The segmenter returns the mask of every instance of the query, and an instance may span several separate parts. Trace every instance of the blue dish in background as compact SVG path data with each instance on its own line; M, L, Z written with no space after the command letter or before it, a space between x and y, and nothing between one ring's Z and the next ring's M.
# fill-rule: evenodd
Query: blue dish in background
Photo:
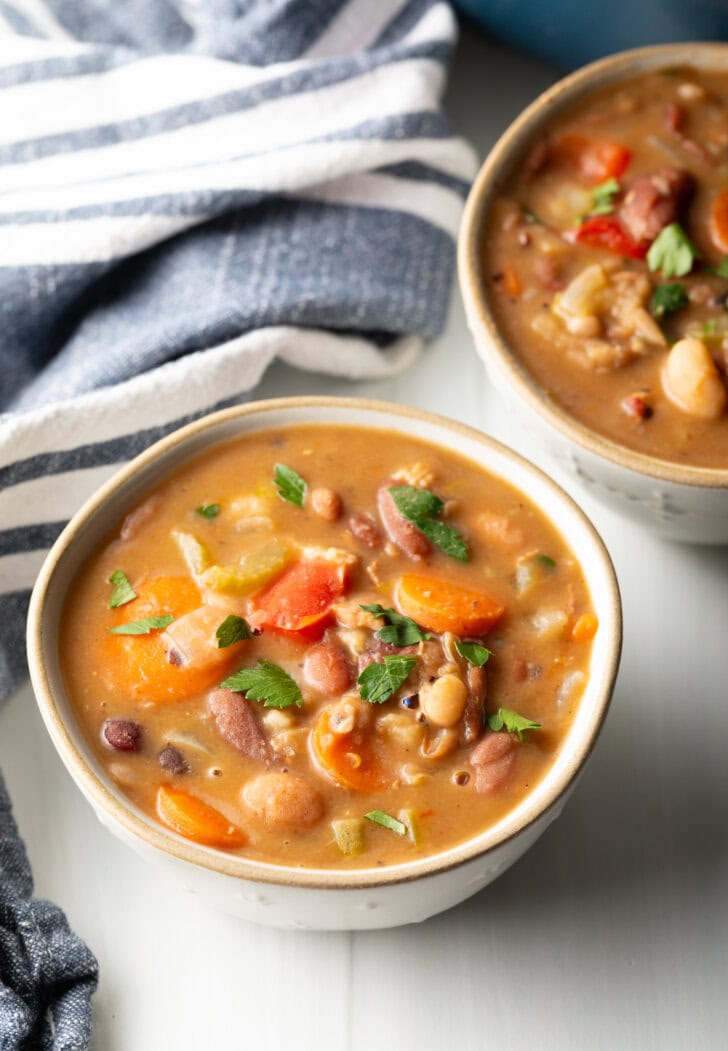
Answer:
M606 5L590 3L586 0L456 0L456 7L480 22L486 29L516 48L528 51L566 71L616 51L650 44L689 41L728 41L728 0L610 0Z

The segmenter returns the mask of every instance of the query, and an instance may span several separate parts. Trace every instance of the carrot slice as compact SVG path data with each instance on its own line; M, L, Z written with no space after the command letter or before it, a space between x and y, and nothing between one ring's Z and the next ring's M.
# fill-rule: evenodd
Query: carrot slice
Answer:
M304 640L316 640L322 636L325 628L332 618L331 605L345 592L347 568L345 564L323 560L311 560L295 563L273 582L253 597L250 609L256 613L255 622L260 627L281 634Z
M711 238L718 249L724 253L728 253L728 188L721 190L714 199L711 206L709 227Z
M503 286L507 295L512 298L518 298L522 291L522 284L517 270L512 265L505 265L503 268Z
M232 849L243 846L247 843L247 837L242 830L230 822L220 812L189 793L163 784L157 791L157 814L162 822L180 835L203 845Z
M596 185L610 178L620 178L631 160L631 152L625 147L612 141L590 139L575 133L568 133L556 142L552 149L552 154L557 161L566 164L576 170L577 174L589 184Z
M585 642L590 641L595 637L598 627L598 619L593 613L584 613L578 617L572 628L571 635L572 640L576 642Z
M482 636L492 629L504 614L504 607L485 592L479 592L450 583L440 579L415 575L403 575L398 582L395 591L395 601L400 612L409 617L425 628L439 634L448 631L461 636Z
M220 650L210 646L210 658L207 663L179 664L171 663L169 641L157 630L149 634L136 636L105 633L105 675L115 686L128 689L133 698L161 703L174 702L197 694L218 682L222 672L240 656L237 645ZM112 626L161 614L169 614L180 620L201 607L201 595L195 584L187 577L156 577L134 585L138 598L112 611Z
M390 782L377 755L370 737L357 730L344 734L334 733L331 727L329 708L324 708L320 714L311 733L311 746L314 757L323 772L341 786L363 792L372 792L387 786Z

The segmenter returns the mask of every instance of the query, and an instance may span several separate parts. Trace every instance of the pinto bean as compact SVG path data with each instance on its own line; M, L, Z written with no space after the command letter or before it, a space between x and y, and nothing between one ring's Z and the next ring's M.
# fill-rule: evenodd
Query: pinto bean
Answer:
M215 721L218 731L237 750L251 759L263 762L269 758L269 749L267 739L250 702L238 693L224 688L217 688L208 695L207 706Z
M315 645L308 651L304 660L303 671L304 680L310 687L327 696L338 696L347 690L351 683L352 671L345 652L341 647L331 642L324 641Z
M314 512L320 517L327 521L332 522L337 520L341 513L342 504L341 499L337 493L332 489L327 487L320 487L314 489L311 494L311 505Z
M293 828L315 824L322 817L325 808L322 794L305 779L294 775L281 773L264 773L245 783L242 793L244 803L266 826L274 828Z
M369 548L375 549L381 546L381 536L375 525L365 515L358 513L354 513L349 517L348 524L348 529L355 538Z
M505 733L495 733L491 732L486 735L474 749L468 761L475 771L475 789L480 794L486 794L498 788L506 779L510 773L516 757L516 745L512 736Z
M419 561L428 555L431 549L431 545L425 536L411 523L400 514L389 491L390 487L397 483L390 481L379 489L377 499L379 513L389 539L408 557L414 561Z
M485 668L468 664L466 675L468 693L463 714L460 741L462 745L469 745L475 742L479 736L483 725L483 714L486 691L487 680Z
M619 219L632 239L638 242L654 240L663 228L678 219L694 191L694 179L687 170L676 168L663 168L635 180L629 189L619 210Z
M114 750L135 752L140 750L142 741L142 728L138 723L129 720L111 719L105 722L101 732L107 744Z

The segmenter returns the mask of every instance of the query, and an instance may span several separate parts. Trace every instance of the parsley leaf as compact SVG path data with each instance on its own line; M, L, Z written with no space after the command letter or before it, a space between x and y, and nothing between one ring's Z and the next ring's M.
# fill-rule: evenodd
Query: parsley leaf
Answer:
M407 832L407 828L405 824L380 809L376 809L365 814L365 818L372 822L377 824L394 832L400 836L404 836Z
M153 630L162 629L168 626L174 619L173 615L166 614L141 619L108 629L110 633L121 635L147 635Z
M216 502L211 504L204 504L196 508L196 512L201 516L209 520L213 519L220 513L220 505Z
M681 283L669 283L656 286L650 300L650 310L654 317L661 318L668 314L685 307L689 301L685 286Z
M388 623L377 632L377 637L386 643L397 646L406 646L431 639L431 635L423 632L411 618L400 614L393 609L382 607L379 603L369 605L361 605L360 608L378 617L384 618Z
M278 493L281 498L299 507L303 507L307 491L307 485L304 479L293 469L283 464L275 464L274 480Z
M136 598L137 594L134 590L124 572L120 570L115 570L107 581L114 586L108 604L109 608L116 608L126 604Z
M371 703L382 703L389 699L406 680L417 661L417 657L409 657L392 654L384 657L382 663L374 662L367 666L358 677L357 682L362 699Z
M589 215L600 215L611 214L614 210L614 199L621 191L621 186L619 182L616 178L612 177L595 187L592 192L592 198L593 204Z
M477 643L471 642L464 642L459 640L455 642L455 651L469 663L477 667L483 667L487 662L492 654L487 648Z
M235 691L244 692L249 699L263 701L266 708L286 708L295 704L299 708L303 706L303 699L296 681L280 667L264 659L258 659L258 666L243 668L223 681L219 686Z
M549 556L543 553L536 554L536 560L542 565L546 568L551 569L555 569L557 565L556 561Z
M689 273L692 268L694 262L700 255L678 222L674 222L663 228L650 247L647 256L648 268L653 271L661 271L664 277L683 276Z
M524 731L535 729L540 729L541 725L510 709L500 707L496 713L488 716L488 724L491 730L497 732L505 729L507 732L516 733L521 741L524 739Z
M728 256L724 256L721 260L717 267L706 267L706 270L710 273L721 278L728 279Z
M225 648L236 643L249 639L253 637L253 633L249 625L245 619L231 613L218 627L214 636L218 639L218 648Z
M444 502L429 490L403 485L388 488L399 513L418 528L426 537L446 554L460 562L467 562L469 558L467 546L461 534L452 527L436 518L444 511Z

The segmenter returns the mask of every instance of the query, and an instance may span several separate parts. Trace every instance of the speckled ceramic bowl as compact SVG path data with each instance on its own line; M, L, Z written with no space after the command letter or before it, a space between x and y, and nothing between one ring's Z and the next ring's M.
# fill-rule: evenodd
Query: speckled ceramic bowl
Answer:
M607 711L618 666L621 641L621 613L617 585L609 556L591 524L568 496L532 465L477 431L437 416L389 404L348 399L302 398L248 404L211 415L180 430L151 447L108 481L71 521L53 547L41 571L32 596L28 625L28 646L31 677L43 719L63 762L104 825L141 855L160 864L181 883L227 911L255 921L282 927L337 929L377 928L416 922L457 904L496 878L530 846L560 812L592 748ZM58 651L59 621L69 586L86 557L148 490L187 460L212 445L258 429L312 422L359 424L414 435L467 456L527 495L557 527L583 568L600 626L593 645L588 684L564 745L548 773L525 800L489 830L446 851L384 869L320 870L297 868L295 856L289 866L262 863L196 844L173 833L139 810L106 775L93 756L78 725L64 685Z
M460 283L468 320L478 350L493 383L527 425L536 431L546 453L604 503L670 538L689 542L728 544L728 466L721 470L681 465L632 451L589 429L547 396L511 351L489 306L480 260L483 230L491 205L543 129L563 109L596 90L635 74L667 66L688 64L705 69L728 69L728 44L705 44L659 46L624 52L588 65L562 80L538 97L509 127L489 154L477 177L467 201L459 235L458 260Z

